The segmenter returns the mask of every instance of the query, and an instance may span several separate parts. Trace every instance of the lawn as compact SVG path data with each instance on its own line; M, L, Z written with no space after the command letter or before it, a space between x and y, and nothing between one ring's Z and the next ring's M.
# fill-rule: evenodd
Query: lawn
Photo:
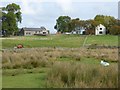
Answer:
M40 88L45 87L45 75L47 74L43 73L33 73L29 74L22 74L14 76L3 76L3 80L2 84L3 88Z
M47 36L26 36L12 37L15 39L3 39L2 42L2 48L12 48L17 45L19 44L23 44L25 48L41 47L63 47L74 48L78 48L82 46L83 46L84 41L86 37L87 36L81 35L51 35ZM106 35L98 36L94 36L94 35L92 36L88 36L87 41L86 39L85 45L97 44L98 45L114 46L118 46L118 36Z
M45 86L46 84L46 76L47 74L48 68L36 68L32 69L7 69L3 70L2 85L3 88L42 88L47 86Z
M88 38L86 42L86 46L88 44L93 44L102 45L109 46L107 45L112 46L118 46L118 36L107 35L104 35L100 36L88 36Z

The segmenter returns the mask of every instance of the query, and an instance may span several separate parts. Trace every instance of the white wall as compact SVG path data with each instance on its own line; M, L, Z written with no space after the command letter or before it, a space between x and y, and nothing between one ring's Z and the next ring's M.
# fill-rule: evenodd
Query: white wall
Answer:
M98 25L95 29L95 35L105 35L106 34L106 30L105 26L104 26L102 24Z
M48 33L49 35L48 31L44 30L42 31L24 31L24 35L26 36L30 36L36 34L44 34L45 31L47 35ZM27 35L27 33L28 33L28 34Z

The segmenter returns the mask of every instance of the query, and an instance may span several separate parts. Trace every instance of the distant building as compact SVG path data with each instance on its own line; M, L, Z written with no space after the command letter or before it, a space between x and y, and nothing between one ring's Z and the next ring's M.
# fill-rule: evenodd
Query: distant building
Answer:
M105 35L106 33L106 27L103 25L102 24L98 25L95 29L95 35Z
M20 30L20 35L28 36L35 35L43 35L44 36L49 34L49 29L48 31L45 27L35 28L25 28L27 27L23 28Z
M85 33L85 28L80 26L76 27L72 32L72 34L79 34L84 35Z
M70 32L66 32L63 34L79 34L84 35L85 33L85 28L83 27L76 27L75 29Z

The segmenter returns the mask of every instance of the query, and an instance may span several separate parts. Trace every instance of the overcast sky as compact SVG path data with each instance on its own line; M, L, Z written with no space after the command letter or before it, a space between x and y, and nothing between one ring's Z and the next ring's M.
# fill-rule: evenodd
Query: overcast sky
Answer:
M56 30L54 30L54 26L56 22L56 20L59 16L64 15L70 16L72 18L79 18L83 20L89 19L93 19L97 14L107 15L114 16L116 19L118 16L118 1L120 0L1 0L0 7L6 6L7 4L14 3L19 4L21 8L22 16L22 22L23 23L19 24L19 28L24 27L31 27L38 28L42 26L44 26L52 33L56 32Z

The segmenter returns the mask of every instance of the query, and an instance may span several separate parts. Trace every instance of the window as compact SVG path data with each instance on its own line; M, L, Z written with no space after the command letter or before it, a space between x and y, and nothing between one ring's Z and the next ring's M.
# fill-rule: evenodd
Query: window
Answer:
M100 31L99 34L103 34L104 33Z
M26 35L30 35L31 33L30 32L26 32Z
M46 34L46 32L43 32L43 34Z
M102 30L102 28L99 29Z

